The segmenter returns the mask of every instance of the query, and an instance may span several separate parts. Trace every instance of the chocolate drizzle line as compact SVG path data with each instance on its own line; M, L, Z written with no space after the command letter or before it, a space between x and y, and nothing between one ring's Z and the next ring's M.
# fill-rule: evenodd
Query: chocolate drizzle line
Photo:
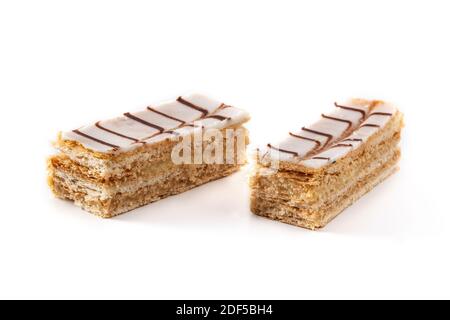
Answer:
M96 138L81 132L77 129L75 130L73 130L73 132L81 136L96 142L107 146L111 147L116 150L120 148L119 146L112 144L111 144L107 142Z
M338 118L330 116L328 116L324 114L321 115L321 116L326 119L334 120L340 122L346 123L347 125L346 131L347 130L348 130L353 124L350 120Z
M366 111L361 109L351 107L340 105L335 102L336 103L334 103L336 107L341 108L347 110L353 111L361 113L363 118L367 117L366 116Z
M321 143L319 140L314 139L306 137L289 132L289 136L290 135L293 137L306 140L311 141L316 143L316 148L320 147Z
M205 119L212 118L222 121L227 120L231 120L231 118L229 117L227 117L219 115L209 115L211 116L206 116Z
M209 112L205 109L198 106L186 100L184 100L181 96L177 98L177 101L182 104L198 111L202 113L203 113L203 117L207 116Z
M318 131L303 127L302 130L326 137L327 139L321 149L321 142L318 140L305 137L298 135L292 134L294 133L289 132L290 135L294 137L307 140L312 141L316 143L316 147L306 154L305 157L307 157L312 153L317 153L317 151L325 148L330 142L334 138L333 135L324 132ZM347 127L344 132L347 132L353 125L352 121L345 119L338 118L322 114L321 116L326 119L342 122L347 124ZM344 106L338 105L335 101L335 106L344 109L353 111L358 112L362 114L362 118L365 118L366 114L365 110ZM273 147L269 144L268 146L274 149L287 153L293 154L298 156L297 152L287 150L279 149ZM350 144L336 144L330 148L341 147L354 147ZM312 157L312 159L330 160L330 158L326 157Z
M329 148L332 149L330 148L342 147L353 147L353 145L351 144L346 144L341 143L334 145Z
M373 124L367 123L369 124L364 124L360 126L360 128L365 127L374 127L378 128L381 126L377 124Z
M270 144L267 145L267 146L272 149L282 152L291 154L295 156L298 156L298 153L293 151L291 151L284 149L277 148L273 146Z
M128 113L124 113L124 117L125 116L133 120L145 125L153 128L157 130L161 133L165 130L164 128L146 121L127 112Z
M146 144L146 141L144 140L148 140L157 136L164 134L170 134L176 136L180 136L180 133L177 132L172 130L166 130L162 132L158 132L154 134L147 137L143 138L137 142L135 143L141 143ZM178 129L177 127L176 129Z
M162 134L170 134L176 136L180 136L180 133L177 132L172 130L167 130L163 132L159 132L147 137L143 138L139 141L138 142L146 144L145 140L147 140L153 138Z
M334 138L333 135L327 133L314 130L303 127L302 130L313 133L319 135L327 137L327 141L323 145L321 149L321 142L318 140L309 138L289 132L289 135L293 137L306 140L311 141L316 143L316 147L310 151L306 153L303 158L305 159L312 154L316 154L322 152L330 142ZM360 123L375 115L388 116L392 116L392 113L384 112L376 112L370 113L370 111L377 105L373 103L369 106L369 116L365 110L347 106L340 105L335 102L335 106L343 109L360 113L362 116L358 123ZM340 136L340 137L344 136L345 137L349 130L353 125L352 121L345 119L338 118L322 114L323 118L346 123L348 126L346 130ZM344 143L338 143L328 148L347 147L354 147L354 144ZM268 144L270 148L298 156L298 152L283 149L279 149L272 146ZM348 138L340 140L340 142L348 141L357 142L361 142L364 140L360 138ZM379 128L380 125L367 123L369 124L362 124L357 128L354 129L357 130L363 127L375 127ZM328 162L331 158L327 157L313 156L311 159L327 160ZM335 139L339 141L339 139Z
M326 133L310 129L306 128L307 127L302 127L302 130L313 133L323 136L327 137L327 141L325 142L324 146L328 144L333 138L333 135Z
M126 117L149 127L160 131L148 137L140 139L134 138L112 130L101 125L101 121L96 122L95 126L99 129L120 137L126 139L133 141L133 144L141 143L146 144L145 140L150 139L163 133L172 134L178 136L181 134L173 130L175 130L184 127L203 128L203 126L196 125L192 123L186 123L186 121L179 119L148 106L147 110L158 114L162 116L180 123L177 127L168 130L158 125L151 123L128 112L123 114ZM178 102L202 113L202 116L192 121L193 122L207 118L213 118L221 121L230 120L232 119L229 117L218 115L212 115L208 116L209 111L186 100L184 100L181 96L177 98ZM110 147L117 151L121 147L84 133L77 129L72 132L85 138ZM223 102L216 110L216 111L231 107L230 105L225 105Z
M193 122L198 121L205 118L215 118L221 120L231 119L231 118L218 115L205 116L208 114L208 111L205 109L195 105L185 100L180 96L177 101L185 105L203 113L202 116L192 121ZM181 135L179 133L172 130L164 130L152 135L147 137L140 140L147 140L152 138L161 134L167 133L172 134L177 136ZM173 119L182 122L179 126L173 129L179 129L184 127L203 128L203 126L199 126L192 123L188 123L175 118ZM222 103L216 110L223 109L231 106L229 106ZM157 111L150 107L146 107L152 111ZM159 113L162 115L171 117L158 111L157 113Z
M321 143L319 140L313 139L298 135L294 134L290 132L289 134L294 137L297 138L315 142L316 143L316 147L315 147L309 152L304 156L307 156L321 147ZM323 145L324 148L333 138L333 135L326 133L310 129L303 127L302 130L326 137L327 140ZM296 152L288 150L276 148L268 144L269 147L276 150L286 153L292 154L296 156L299 156L298 152Z
M372 116L377 115L386 116L390 116L394 115L392 113L380 112L374 112L372 113L368 116L366 120Z
M95 126L100 129L110 133L126 139L131 140L137 143L139 140L135 138L127 136L115 131L109 129L104 127L100 124L100 121L99 121L95 123Z
M224 109L232 107L229 105L227 105L223 103L219 106L218 110L219 109Z
M181 134L177 132L172 130L168 130L163 133L165 133L172 134L178 136Z
M184 121L179 119L162 112L159 111L149 106L147 108L148 110L158 114L169 119L179 122L183 124L186 122Z

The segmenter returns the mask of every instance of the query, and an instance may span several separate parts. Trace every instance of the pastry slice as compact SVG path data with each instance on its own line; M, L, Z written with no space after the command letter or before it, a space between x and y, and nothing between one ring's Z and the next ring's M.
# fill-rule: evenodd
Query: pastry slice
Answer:
M180 97L175 100L150 106L143 110L135 112L128 112L117 118L102 121L60 134L55 145L59 152L48 160L49 184L54 194L60 198L70 200L87 211L106 218L112 217L166 197L180 193L210 181L227 176L236 171L246 162L245 149L248 142L247 130L242 125L250 119L247 112L198 94Z
M271 143L258 150L255 169L250 180L251 192L251 210L255 214L290 224L314 230L323 227L345 209L379 183L395 172L400 155L399 141L403 124L403 115L392 105L384 102L359 99L355 99L342 103L337 103L329 113L322 114L320 120L309 126L302 127L288 133L285 139L278 143Z

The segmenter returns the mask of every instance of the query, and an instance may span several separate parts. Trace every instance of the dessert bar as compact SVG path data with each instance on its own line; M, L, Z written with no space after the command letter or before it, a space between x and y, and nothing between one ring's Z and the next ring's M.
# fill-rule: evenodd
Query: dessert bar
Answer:
M301 127L294 131L289 132L281 142L268 144L263 148L258 149L254 171L250 180L251 192L251 209L255 214L294 225L311 229L321 228L346 208L394 172L400 157L399 141L403 124L403 116L395 107L382 101L372 101L361 99L354 99L343 103L337 103L329 113L322 114L320 120L309 126Z
M245 149L248 142L247 130L242 125L250 119L248 113L240 109L216 101L198 94L191 94L171 101L150 106L138 112L127 112L116 118L102 121L67 132L60 133L55 145L59 152L48 160L48 181L52 190L57 197L74 201L75 204L90 212L106 218L117 215L166 197L183 192L201 184L226 176L236 171L246 162Z

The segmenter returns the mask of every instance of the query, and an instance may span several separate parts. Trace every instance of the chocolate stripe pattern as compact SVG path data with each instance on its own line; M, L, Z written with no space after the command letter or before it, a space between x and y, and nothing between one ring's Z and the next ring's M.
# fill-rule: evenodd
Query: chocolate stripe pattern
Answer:
M273 146L270 144L267 145L267 146L272 149L282 152L291 154L295 156L298 156L298 153L293 151L285 150L286 149L277 148Z
M114 131L102 126L100 123L100 121L99 121L95 123L95 126L100 129L105 131L123 138L131 140L135 142L138 142L139 140L135 138L124 135L118 132Z
M356 102L343 105L336 103L334 104L338 109L330 115L322 114L322 119L314 125L308 128L304 127L301 130L313 134L306 136L289 132L289 137L275 147L271 144L269 144L270 149L276 150L290 156L291 161L300 161L303 163L314 160L330 161L340 154L345 153L359 146L371 133L364 132L359 130L365 127L381 128L395 113L396 109L379 101L364 101L356 100ZM302 144L297 144L291 139L300 139L315 142L314 146ZM370 123L365 121L374 116L384 116L379 118L373 118ZM344 123L347 125L345 129L337 125L337 123ZM262 157L271 156L271 152L262 154ZM327 137L326 141L319 140L319 137ZM326 131L316 129L320 127L326 129ZM335 121L336 125L326 121ZM284 145L289 145L289 147L284 147Z
M334 117L328 116L324 114L322 114L322 117L327 119L336 121L346 123L348 125L347 128L348 129L353 125L352 121L344 119L342 119Z
M182 122L179 126L173 129L179 129L185 127L199 128L203 128L203 126L196 125L192 123L186 123L185 121L174 118L168 115L158 111L150 107L147 107L148 110L153 111L168 118ZM226 117L219 115L212 115L206 116L202 115L201 117L196 118L193 122L199 121L203 119L213 118L217 119L221 121L226 120L231 120L231 117ZM176 136L181 135L177 132L172 130L164 130L166 131L161 131L148 137L143 138L142 140L147 140L156 136L166 133L172 134ZM181 103L186 104L186 103L190 104L189 107L194 106L194 109L199 111L202 110L208 112L207 110L200 107L196 106L185 100L180 97L176 101L180 102L180 98L183 102ZM217 109L218 111L232 106L226 105L222 103ZM203 115L205 113L202 111Z
M333 139L333 135L328 133L321 132L316 130L309 129L305 127L303 127L302 130L305 131L319 135L323 136L327 138L327 141L323 144L326 145Z
M88 149L98 152L126 152L134 149L143 144L150 144L169 139L173 136L190 135L197 128L216 128L220 129L227 125L241 124L249 119L248 113L240 109L218 102L199 94L193 94L177 98L172 101L159 104L155 104L137 112L126 112L121 117L100 121L90 125L82 127L82 132L78 129L62 133L61 138L68 141L76 141ZM208 118L215 119L220 121L203 121ZM202 121L198 124L194 122ZM154 129L150 132L149 128Z
M94 137L89 135L82 132L77 129L71 131L78 135L93 141L106 146L110 147L114 149L119 149L119 146L112 144Z
M186 122L184 121L179 119L162 112L159 111L149 106L147 108L148 110L160 115L169 119L179 122L183 124Z
M181 96L177 98L177 101L184 105L200 112L203 113L203 117L207 116L208 114L208 110L207 110L192 103L184 99ZM221 105L222 107L222 104Z
M165 131L164 130L164 128L146 121L138 117L131 114L132 113L126 112L128 113L124 113L124 117L125 116L144 125L151 127L161 132Z
M338 108L340 108L346 110L354 111L360 113L362 116L362 118L365 118L366 114L366 111L364 110L352 107L340 105L339 104L335 102L335 106Z
M305 140L314 142L316 144L316 148L320 147L321 146L321 142L318 140L306 137L300 135L294 134L291 132L289 132L289 135L296 138Z

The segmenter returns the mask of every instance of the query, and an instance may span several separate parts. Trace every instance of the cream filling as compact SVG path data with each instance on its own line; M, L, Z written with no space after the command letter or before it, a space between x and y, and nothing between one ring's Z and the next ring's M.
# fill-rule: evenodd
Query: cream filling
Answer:
M101 178L120 177L124 170L132 170L135 168L139 168L148 163L169 160L171 160L171 153L174 146L181 142L181 140L169 140L163 141L159 144L154 144L147 149L142 149L141 151L132 153L120 159L105 159L97 158L87 151L79 148L71 148L64 145L63 144L58 146L59 151L71 160L80 165L87 168L89 175ZM243 130L245 137L245 147L248 143L248 130L240 123L235 126L231 126L223 129L228 129ZM203 147L199 150L204 151L214 142L208 141L203 141ZM237 145L236 139L233 146ZM195 140L191 136L191 141ZM226 145L225 140L222 145Z
M383 166L394 158L399 149L397 148L388 152L369 165L365 167L366 169L357 174L345 187L336 191L331 188L328 189L323 193L317 202L305 204L305 201L311 197L307 192L298 194L293 197L289 195L271 192L269 193L257 189L252 192L259 198L264 198L269 200L282 201L284 205L304 209L314 210L318 209L328 202L332 202L338 199L362 180Z
M172 177L183 173L183 169L175 169L164 171L157 175L155 175L137 183L132 183L125 185L107 187L93 183L88 181L75 178L60 170L56 169L54 172L54 176L58 179L67 187L74 192L86 194L86 200L105 200L110 199L119 193L133 193L142 188L149 186L163 183L168 179Z
M280 197L290 199L303 205L312 205L318 201L320 197L330 197L329 193L335 188L341 188L355 179L362 174L361 171L367 171L367 167L373 166L375 161L382 161L396 150L399 140L398 136L391 132L390 136L379 143L381 144L375 144L379 139L375 140L373 145L368 145L364 151L360 154L354 155L351 158L345 159L345 165L342 165L341 170L335 173L336 171L326 172L324 176L314 179L314 174L307 177L302 176L302 173L298 173L291 171L281 171L276 174L265 174L267 170L265 167L259 167L253 175L251 179L251 185L256 191L266 193L270 198L270 195L276 194ZM297 181L297 175L299 175L299 179Z

